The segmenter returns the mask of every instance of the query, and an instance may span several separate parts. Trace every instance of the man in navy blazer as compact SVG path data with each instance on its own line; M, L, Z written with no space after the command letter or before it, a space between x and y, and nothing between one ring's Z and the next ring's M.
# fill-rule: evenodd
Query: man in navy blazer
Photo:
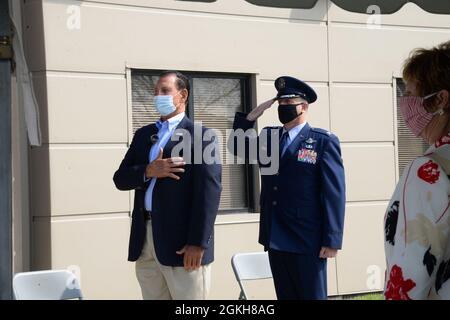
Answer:
M155 107L161 115L160 120L137 130L130 146L113 179L118 190L135 190L128 260L136 262L136 272L144 299L205 299L208 295L210 279L210 265L214 259L214 225L219 205L221 190L221 161L207 162L202 157L200 161L194 161L194 152L202 152L211 144L216 147L208 149L218 151L217 140L208 141L196 136L199 132L203 136L207 129L203 127L199 128L184 114L189 95L189 80L178 71L168 71L161 74L155 89ZM180 143L184 146L178 155L171 155ZM199 143L200 147L195 149L195 143Z
M335 257L342 245L345 205L345 185L344 170L338 137L325 130L311 127L306 120L309 104L316 101L317 96L313 89L302 81L291 77L280 77L274 82L278 92L276 97L260 105L248 114L237 113L235 117L234 129L248 130L253 128L256 119L277 100L279 104L278 109L279 120L284 125L264 128L258 138L252 139L250 134L246 138L247 147L243 149L246 154L239 154L236 142L230 150L240 157L258 161L261 169L261 203L259 241L268 252L275 287L278 299L327 299L326 259ZM277 170L271 173L262 171L270 164L261 162L260 151L267 152L267 156L278 161ZM249 143L257 143L258 154L249 154Z

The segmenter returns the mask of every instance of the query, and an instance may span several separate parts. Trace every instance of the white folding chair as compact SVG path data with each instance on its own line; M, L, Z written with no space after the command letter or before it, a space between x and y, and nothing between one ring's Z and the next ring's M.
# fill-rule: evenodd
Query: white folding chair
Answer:
M250 280L270 279L272 276L269 260L267 252L253 252L249 253L238 253L234 255L231 260L232 267L237 280L241 290L239 297L239 300L247 300L247 295L243 285L243 281Z
M82 300L82 293L79 284L79 282L75 274L67 270L49 270L45 271L16 273L13 279L13 289L16 300L60 300L77 299Z

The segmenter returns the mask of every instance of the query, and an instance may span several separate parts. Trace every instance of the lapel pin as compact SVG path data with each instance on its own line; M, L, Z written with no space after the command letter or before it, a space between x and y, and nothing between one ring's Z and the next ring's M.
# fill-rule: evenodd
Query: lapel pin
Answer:
M152 143L156 143L159 139L159 136L157 134L153 134L152 136L151 134L151 141Z

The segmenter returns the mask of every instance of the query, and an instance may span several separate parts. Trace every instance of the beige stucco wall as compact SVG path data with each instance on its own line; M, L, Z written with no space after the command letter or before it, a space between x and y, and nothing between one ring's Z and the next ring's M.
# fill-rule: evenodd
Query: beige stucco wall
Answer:
M382 26L378 29L368 29L367 16L343 11L329 1L321 0L311 11L257 7L242 0L219 0L215 3L204 4L167 0L98 0L94 1L35 0L25 2L24 12L27 53L40 103L45 146L31 151L31 213L33 217L32 264L34 269L80 266L82 287L87 298L99 299L118 298L141 298L132 263L126 262L132 194L115 190L111 179L131 140L128 68L171 69L195 71L254 73L256 99L259 103L274 95L273 80L280 75L292 75L307 81L318 91L319 101L310 107L310 124L332 130L341 140L348 190L344 248L338 257L329 262L329 294L336 295L381 289L384 266L382 222L385 208L397 180L395 118L393 76L399 76L401 63L413 47L435 45L450 38L450 22L447 17L431 15L410 4L395 14L381 18ZM262 250L257 243L258 214L219 216L216 227L216 260L213 266L212 298L235 299L239 295L229 262L234 252ZM379 266L379 287L366 287L371 266ZM69 29L66 24L71 20L72 6L80 9L80 29ZM256 297L273 298L272 283L266 281L258 288ZM269 110L258 123L259 127L278 123L275 110Z

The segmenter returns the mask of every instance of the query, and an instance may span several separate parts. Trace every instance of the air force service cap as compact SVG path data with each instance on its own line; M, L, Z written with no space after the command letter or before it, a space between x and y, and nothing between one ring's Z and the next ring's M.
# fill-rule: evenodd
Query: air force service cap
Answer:
M309 103L314 103L317 99L317 94L309 85L302 81L292 77L288 76L283 76L275 79L275 88L277 89L278 93L276 97L277 99L288 98L300 97L304 99Z

